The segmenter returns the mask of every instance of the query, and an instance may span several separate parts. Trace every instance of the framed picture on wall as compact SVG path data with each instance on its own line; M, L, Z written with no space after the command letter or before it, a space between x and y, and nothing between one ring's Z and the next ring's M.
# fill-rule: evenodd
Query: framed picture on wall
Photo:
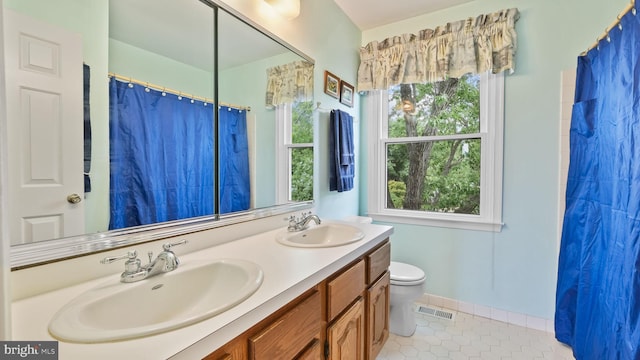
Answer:
M341 81L340 86L340 102L350 107L353 107L354 103L354 86L344 81Z
M339 88L340 83L340 79L335 75L328 71L325 71L324 82L324 92L329 95L337 99L341 98L340 97Z

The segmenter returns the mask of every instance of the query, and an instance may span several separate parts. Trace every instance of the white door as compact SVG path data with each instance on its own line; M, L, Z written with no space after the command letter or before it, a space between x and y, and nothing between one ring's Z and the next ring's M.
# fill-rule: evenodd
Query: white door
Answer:
M71 203L84 198L83 160L83 94L82 45L80 36L63 29L38 21L24 15L5 9L4 14L4 32L9 168L8 188L9 202L8 212L11 244L21 244L75 235L84 233L84 213L83 202Z

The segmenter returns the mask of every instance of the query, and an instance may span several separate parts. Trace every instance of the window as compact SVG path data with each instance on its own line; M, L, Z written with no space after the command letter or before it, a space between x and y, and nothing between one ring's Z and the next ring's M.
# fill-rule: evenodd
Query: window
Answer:
M377 121L375 126L369 126L369 215L384 221L491 231L500 231L502 194L502 155L504 79L502 74L489 74L473 75L469 74L457 79L448 79L436 83L397 85L385 91L370 92L366 100L368 111Z
M276 107L277 134L276 139L277 148L276 163L277 168L276 177L277 195L278 203L282 203L294 201L305 201L313 199L313 123L312 118L313 102L297 102L293 104L283 104Z

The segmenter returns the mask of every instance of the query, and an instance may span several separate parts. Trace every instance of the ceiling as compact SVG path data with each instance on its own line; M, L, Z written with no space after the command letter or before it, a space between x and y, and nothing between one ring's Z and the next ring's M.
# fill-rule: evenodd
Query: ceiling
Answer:
M213 71L214 41L214 14L211 8L199 1L153 0L109 0L109 37L122 42L207 71ZM220 10L218 20L218 69L222 70L289 52L286 48L223 11Z
M213 11L199 1L151 0L110 0L110 37L123 42L211 72L213 64ZM364 30L465 3L474 0L334 0L360 30ZM223 69L235 66L284 53L287 49L234 18L221 12L219 19L220 24L219 43L219 68Z
M366 30L398 21L410 18L468 2L474 0L334 0L336 3L358 27L361 30Z

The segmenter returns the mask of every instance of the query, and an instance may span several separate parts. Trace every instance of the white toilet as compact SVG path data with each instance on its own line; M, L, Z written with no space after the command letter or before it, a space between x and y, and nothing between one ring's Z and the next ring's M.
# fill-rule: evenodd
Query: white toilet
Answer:
M424 272L418 267L404 263L392 261L390 265L390 327L389 331L394 334L402 336L411 336L415 332L416 326L415 315L413 309L413 303L422 296L425 290L424 287L426 277Z

